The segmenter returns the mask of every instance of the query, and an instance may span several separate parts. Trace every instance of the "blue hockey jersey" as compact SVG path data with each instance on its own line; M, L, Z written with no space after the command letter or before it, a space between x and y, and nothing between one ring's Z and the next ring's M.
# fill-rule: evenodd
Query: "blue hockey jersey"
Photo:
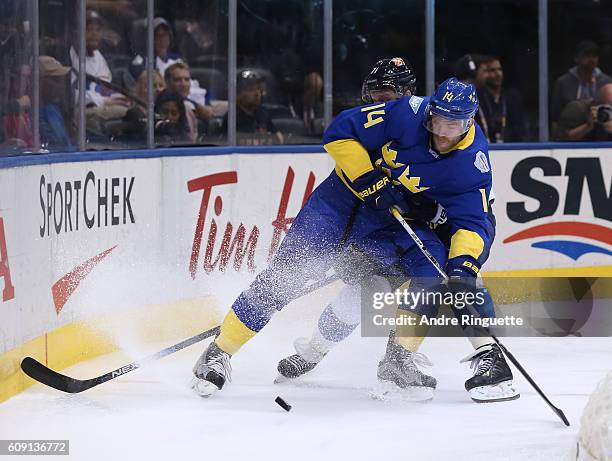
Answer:
M338 115L324 134L324 147L336 162L336 172L346 185L357 195L351 186L353 181L375 168L380 168L408 193L422 195L441 204L446 208L452 227L452 234L449 258L468 256L477 260L489 248L492 238L488 217L492 178L486 138L480 128L475 123L460 142L447 152L438 152L432 147L430 134L424 126L425 110L429 98L410 96L394 101L349 109Z

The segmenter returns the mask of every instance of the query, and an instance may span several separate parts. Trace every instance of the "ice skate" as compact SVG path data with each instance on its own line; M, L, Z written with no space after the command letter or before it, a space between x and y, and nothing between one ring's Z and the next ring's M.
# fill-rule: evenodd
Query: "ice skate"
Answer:
M431 362L424 354L409 351L391 341L390 341L384 358L379 362L377 375L380 383L378 391L372 394L373 398L384 400L395 396L405 400L422 401L432 400L437 383L435 378L420 371L419 366L432 366Z
M231 381L231 369L230 360L231 356L219 348L214 341L212 342L198 360L193 369L194 376L191 387L199 395L203 397L208 397L223 387L226 381Z
M473 376L465 382L465 387L471 397L475 402L482 403L513 400L519 398L520 394L513 385L513 375L504 357L502 352L497 344L490 344L479 348L460 362L471 361L471 367L475 370Z
M279 361L277 368L279 374L274 382L278 384L286 381L290 379L294 379L304 375L314 369L318 363L322 360L325 355L313 348L310 342L307 338L299 338L295 340L294 345L297 353L290 356L286 357Z

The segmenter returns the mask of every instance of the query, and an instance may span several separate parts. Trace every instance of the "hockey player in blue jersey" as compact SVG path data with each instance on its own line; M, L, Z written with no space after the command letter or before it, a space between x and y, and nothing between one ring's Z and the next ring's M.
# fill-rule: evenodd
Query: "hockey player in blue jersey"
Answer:
M364 124L351 110L340 115L327 133L326 149L333 151L335 142L341 148L347 139L358 139L366 151L375 150L376 146L382 145L380 158L375 160L398 183L402 184L409 192L438 202L446 209L451 227L451 242L446 271L450 277L450 290L457 290L466 279L474 282L480 267L487 257L494 230L488 215L491 179L486 140L473 118L477 105L473 87L451 79L441 85L430 101L415 96L384 105L376 105L358 109L369 114ZM512 385L512 375L499 349L490 339L472 338L476 351L470 358L477 364L488 364L488 366L476 366L477 372L466 384L466 388L475 400L502 400L519 397ZM393 356L399 354L387 354L386 360L380 365L398 369ZM424 115L426 131L409 122ZM412 338L403 339L403 334L396 343L411 342ZM379 367L379 378L390 377ZM430 149L418 149L424 140ZM351 166L359 164L353 156ZM392 343L391 349L400 352ZM340 163L343 152L339 148ZM406 355L399 353L403 361ZM394 140L383 144L388 139Z
M287 303L308 277L330 265L338 254L336 245L343 239L349 219L354 221L349 238L358 243L384 264L399 263L407 277L436 277L437 273L399 225L388 215L389 206L398 206L405 211L411 208L403 194L424 194L427 198L440 202L447 210L453 226L449 255L439 239L427 228L415 225L416 231L437 259L444 264L451 279L449 286L452 290L463 289L461 276L475 279L492 233L487 223L488 197L492 186L485 139L472 121L477 104L474 88L451 79L443 84L430 100L416 97L346 111L336 119L325 135L325 148L336 161L336 171L317 188L296 219L272 263L235 302L222 325L220 334L201 357L194 369L196 377L194 388L203 395L222 387L229 373L229 358L267 323L274 311ZM488 350L478 354L487 356L488 369L500 372L488 375L510 381L509 370L500 352L490 345ZM393 366L398 354L391 354L387 362ZM390 350L402 346L391 343ZM358 198L357 203L347 192ZM359 211L351 218L355 207ZM474 375L476 382L483 377ZM359 207L361 200L367 207Z
M299 338L294 342L296 353L281 360L278 365L279 376L277 382L287 379L295 378L313 370L316 366L333 347L346 338L354 331L361 321L361 290L365 285L372 291L384 292L394 290L382 273L372 274L371 266L365 274L363 269L370 263L370 258L354 246L348 248L334 265L334 269L339 273L346 284L335 299L326 306L320 317L310 340L306 338ZM362 101L366 104L392 101L415 94L417 80L413 68L409 62L399 57L380 59L364 79L362 86ZM426 222L440 228L446 221L445 212L441 206L432 201L411 202L410 219ZM418 382L432 393L437 381L418 370ZM428 359L417 351L417 339L412 353L422 363L428 363Z
M277 382L301 376L313 370L329 351L351 334L361 321L361 308L360 303L362 287L367 286L370 291L387 292L394 289L381 274L362 274L359 269L349 266L365 267L368 262L367 256L362 261L349 258L348 266L341 261L336 267L336 271L343 274L343 280L347 283L336 298L325 307L310 338L299 338L294 341L296 353L282 359L278 365L279 376ZM364 81L362 88L362 98L365 103L373 103L396 100L404 96L411 96L416 85L416 78L412 69L402 58L379 60ZM403 342L408 352L403 354L405 363L409 364L414 378L412 382L398 383L396 378L393 382L397 384L403 384L410 390L404 397L415 399L431 399L436 385L436 379L424 373L417 364L425 365L430 364L429 359L418 351L424 337L410 333L405 327L399 334L405 338ZM446 218L446 211L434 201L422 200L414 209L419 213L411 213L410 218L430 223L445 245L450 246L448 231L451 224ZM476 305L479 315L487 317L495 317L492 299L486 288L479 283L478 291L486 302ZM481 354L489 342L477 337L469 337L472 344L479 354L477 359L485 357ZM495 228L494 216L491 211L487 214L491 230ZM352 273L356 273L361 276L356 280ZM490 196L489 207L493 200ZM354 253L350 248L348 254Z

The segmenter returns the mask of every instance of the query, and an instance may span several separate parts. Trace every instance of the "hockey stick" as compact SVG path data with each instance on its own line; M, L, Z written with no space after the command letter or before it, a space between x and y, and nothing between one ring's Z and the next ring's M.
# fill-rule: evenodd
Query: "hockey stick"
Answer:
M512 363L540 396L548 405L552 410L562 421L566 426L570 426L570 423L562 410L554 405L550 400L535 382L514 356L499 340L495 335L491 333L490 329L483 327L486 332L500 348ZM392 207L390 212L408 233L422 252L434 266L446 282L448 278L435 258L428 250L418 236L402 216L400 210L396 207Z
M145 365L197 343L207 338L216 335L219 331L219 325L164 349L139 361L135 361L109 372L94 378L82 380L70 377L54 371L32 357L25 357L20 364L23 372L31 378L41 383L66 393L79 393L121 376ZM298 294L295 299L306 295L322 287L339 280L339 276L335 274L307 286Z
M119 368L94 378L83 380L70 377L57 372L49 368L31 357L25 357L21 363L21 368L28 376L37 381L48 386L67 393L79 393L135 370L150 362L155 361L205 339L218 333L219 325L162 350L144 359L130 363Z

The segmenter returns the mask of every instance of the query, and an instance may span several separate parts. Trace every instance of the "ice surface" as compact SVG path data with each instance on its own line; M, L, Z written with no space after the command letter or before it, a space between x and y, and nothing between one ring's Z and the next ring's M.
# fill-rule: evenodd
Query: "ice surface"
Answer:
M191 368L205 345L199 344L79 395L69 395L38 385L0 405L0 439L70 439L71 460L268 460L375 460L386 459L435 460L569 460L578 429L579 417L591 391L611 366L612 346L611 338L506 338L504 342L556 404L563 409L573 425L567 429L522 378L514 373L522 397L515 401L491 404L474 404L462 386L470 370L458 361L470 352L470 345L464 338L427 338L422 349L435 364L432 373L438 380L438 390L430 403L373 400L368 392L376 386L376 365L385 348L386 338L360 338L358 331L329 355L301 384L273 385L278 360L291 352L294 337L309 335L320 310L303 306L292 306L275 317L265 331L256 337L233 360L233 382L211 399L201 399L188 390ZM64 373L81 378L96 376L168 344L140 347L129 345L130 356L118 352L69 368ZM273 401L278 394L294 407L288 414Z

